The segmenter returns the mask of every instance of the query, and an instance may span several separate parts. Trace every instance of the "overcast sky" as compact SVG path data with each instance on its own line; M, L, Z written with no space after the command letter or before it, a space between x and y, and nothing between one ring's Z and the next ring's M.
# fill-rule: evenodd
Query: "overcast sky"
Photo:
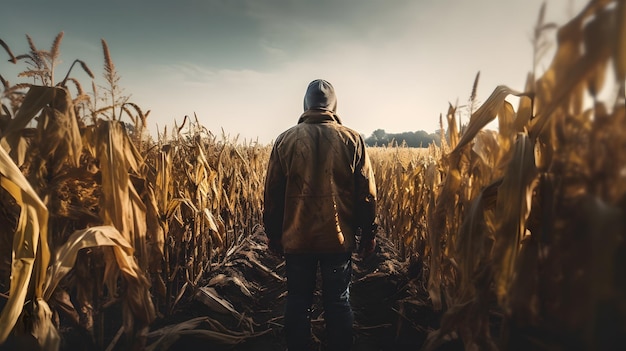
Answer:
M217 135L223 130L232 137L239 134L240 139L268 142L295 123L302 112L303 95L309 81L322 77L335 85L338 101L338 113L346 125L367 136L380 127L390 133L423 130L434 132L438 127L439 115L447 111L448 102L463 104L468 100L476 72L481 71L478 93L478 101L484 101L497 85L504 84L521 91L532 65L531 34L542 0L177 0L110 0L102 1L72 0L19 0L5 6L0 14L0 36L17 55L29 51L25 34L29 34L39 48L48 48L59 31L66 32L61 47L61 65L56 75L63 77L70 63L77 58L86 61L102 85L103 59L100 39L106 39L125 94L144 110L151 110L148 121L151 133L181 123L185 115L197 115L202 125ZM562 25L587 3L583 0L548 0L546 20ZM0 59L0 74L13 83L18 82L13 65ZM89 87L89 78L77 69L72 75Z

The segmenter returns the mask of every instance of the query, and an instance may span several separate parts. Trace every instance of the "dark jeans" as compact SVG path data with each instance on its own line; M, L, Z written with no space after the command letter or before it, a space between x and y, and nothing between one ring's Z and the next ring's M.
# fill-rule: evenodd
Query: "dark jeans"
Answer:
M286 272L288 292L285 315L286 338L289 351L295 351L310 350L311 332L311 310L316 283L316 278L318 263L321 269L322 285L322 295L328 345L328 351L345 351L350 350L352 344L353 328L353 314L349 299L349 290L352 273L351 253L343 253L339 254L286 254Z

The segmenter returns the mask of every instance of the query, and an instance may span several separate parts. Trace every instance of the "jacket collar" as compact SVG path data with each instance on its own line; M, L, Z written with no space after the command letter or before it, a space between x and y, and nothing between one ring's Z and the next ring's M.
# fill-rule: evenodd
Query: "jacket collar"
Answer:
M300 117L297 124L304 123L312 123L335 122L339 124L342 124L340 119L338 115L337 115L331 111L322 109L309 109L304 112Z

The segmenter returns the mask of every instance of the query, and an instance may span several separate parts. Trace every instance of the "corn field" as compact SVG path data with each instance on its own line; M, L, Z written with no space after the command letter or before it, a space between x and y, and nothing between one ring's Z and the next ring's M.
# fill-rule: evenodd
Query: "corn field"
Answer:
M626 348L626 234L626 0L593 0L563 27L545 23L543 6L534 29L535 61L539 59L548 32L556 32L556 49L546 70L540 73L533 66L522 91L499 85L471 114L467 125L458 126L459 106L449 105L447 114L440 117L442 145L419 150L402 147L369 148L378 188L379 251L375 262L356 261L355 293L358 329L366 336L384 335L398 346L402 335L418 336L411 349L438 350L453 345L464 350L593 350ZM285 291L282 262L268 255L261 223L264 178L271 146L214 134L192 117L153 138L145 131L150 116L121 93L118 75L106 42L102 39L104 87L98 87L88 64L77 59L61 81L55 70L64 33L58 34L49 50L39 49L27 34L30 51L16 56L4 40L0 42L12 62L25 67L14 85L2 76L0 136L0 349L26 349L169 350L187 340L199 340L218 349L251 350L254 343L281 332L280 303ZM382 307L368 302L366 294L384 294ZM75 75L92 78L91 92L86 92ZM484 128L497 119L498 131ZM507 98L516 97L516 107Z

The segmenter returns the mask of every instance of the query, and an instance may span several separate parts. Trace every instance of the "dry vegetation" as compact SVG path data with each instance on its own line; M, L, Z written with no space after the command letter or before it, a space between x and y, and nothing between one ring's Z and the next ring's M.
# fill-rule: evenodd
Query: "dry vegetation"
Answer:
M355 261L354 301L361 348L411 346L433 351L455 340L467 350L515 350L610 349L626 345L626 237L626 121L624 83L626 78L626 1L595 0L560 29L544 21L542 8L535 30L535 59L542 55L546 34L557 29L557 49L547 70L537 77L533 67L522 93L501 85L473 112L467 126L457 127L457 107L451 105L447 117L448 134L441 146L418 152L405 148L370 149L378 186L381 251L373 262ZM50 50L39 50L27 35L30 52L15 56L4 42L0 42L13 62L26 67L19 77L31 81L12 85L2 77L2 114L0 118L0 259L0 342L9 347L40 347L46 350L86 348L163 350L197 340L223 348L254 349L250 340L269 349L279 348L284 281L281 262L266 254L260 222L264 174L270 147L214 135L191 118L153 141L144 131L148 114L124 97L108 47L103 40L105 85L86 93L69 71L61 82L54 83L63 32L56 37ZM483 129L497 117L499 132ZM520 97L517 109L505 99L511 95ZM316 335L321 341L319 314L314 321ZM76 60L88 76L94 77L86 63Z

